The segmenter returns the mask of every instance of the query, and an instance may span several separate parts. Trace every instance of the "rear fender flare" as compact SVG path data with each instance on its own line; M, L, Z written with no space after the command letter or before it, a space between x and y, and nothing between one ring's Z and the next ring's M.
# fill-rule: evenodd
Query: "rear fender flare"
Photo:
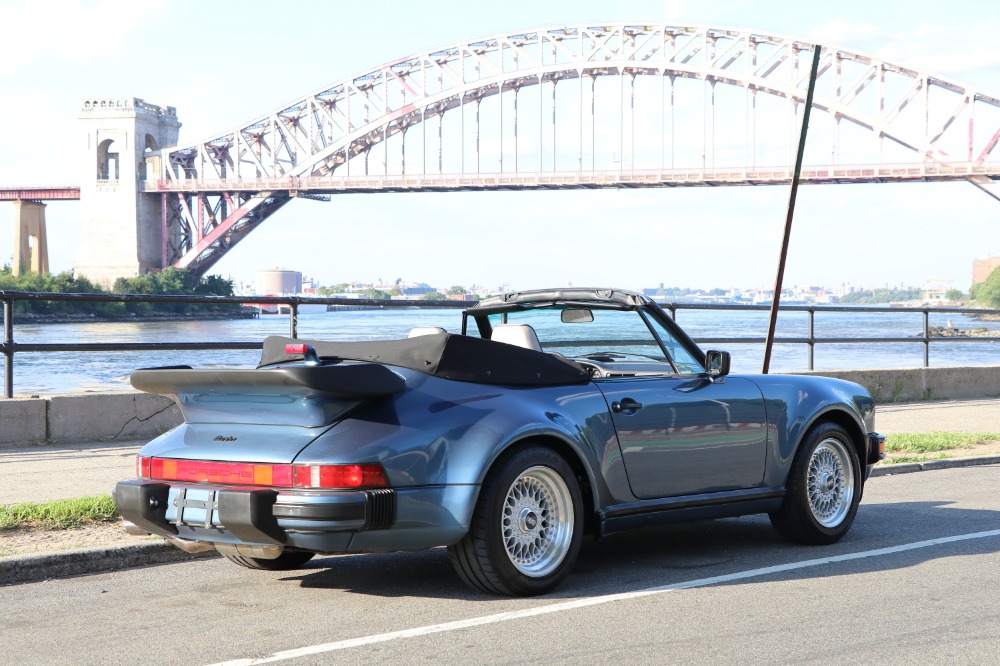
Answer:
M480 491L487 475L501 459L529 446L541 446L551 449L560 455L581 479L581 488L584 492L583 504L587 505L589 493L590 516L596 515L603 505L603 497L606 491L602 487L594 471L593 465L575 442L558 431L542 431L523 434L517 438L507 442L502 446L496 448L481 471L474 500L478 501Z

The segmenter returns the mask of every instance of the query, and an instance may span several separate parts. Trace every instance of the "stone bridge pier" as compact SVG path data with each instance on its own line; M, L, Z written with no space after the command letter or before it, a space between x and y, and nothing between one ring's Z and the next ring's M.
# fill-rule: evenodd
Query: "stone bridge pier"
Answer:
M158 151L163 147L176 145L181 125L173 107L160 107L136 98L98 98L84 100L81 106L80 119L82 149L80 205L80 237L75 274L109 288L117 277L133 277L164 267L165 250L160 196L141 193L140 184L147 176L158 179L160 171Z

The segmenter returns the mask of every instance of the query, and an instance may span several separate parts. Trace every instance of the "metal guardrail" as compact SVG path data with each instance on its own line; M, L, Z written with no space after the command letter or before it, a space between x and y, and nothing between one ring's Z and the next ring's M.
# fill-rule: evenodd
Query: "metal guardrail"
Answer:
M808 344L808 369L813 371L815 346L819 344L888 343L923 343L923 367L929 367L930 342L1000 342L1000 337L993 338L974 336L930 336L930 314L987 314L1000 316L1000 310L963 308L922 307L914 308L863 306L779 306L780 312L808 312L808 337L774 338L774 344ZM828 312L913 314L922 313L923 325L921 335L908 337L832 337L816 338L815 333L815 315L819 312ZM677 310L769 311L770 305L708 304L687 304L659 303L675 321ZM766 343L766 337L715 337L711 338L694 338L697 343L726 343L731 344Z
M445 308L463 309L470 305L471 301L405 301L358 299L263 296L209 296L47 293L0 291L3 311L4 335L0 350L4 358L4 398L13 398L14 355L18 353L71 352L244 350L261 350L262 341L187 342L163 343L61 343L31 344L17 343L14 339L14 302L27 301L123 303L175 303L255 305L288 305L290 309L289 320L289 337L298 338L298 313L300 305L313 304L353 306Z
M139 351L259 350L263 347L260 341L189 342L163 343L71 343L23 344L14 341L14 302L23 301L130 303L179 303L257 305L289 305L289 337L297 338L299 306L310 304L391 308L396 307L442 308L463 309L472 305L470 301L420 301L261 296L208 296L48 293L0 291L4 320L4 335L0 350L4 358L4 398L13 397L14 358L17 353ZM781 306L780 312L808 312L808 333L806 337L775 338L775 344L808 344L808 364L811 371L814 367L814 351L817 344L890 343L924 344L924 367L929 367L930 342L1000 342L1000 338L987 338L971 336L931 337L929 319L931 314L990 314L1000 316L1000 310L926 307L916 308L833 306ZM923 313L923 335L912 337L882 337L816 338L815 333L815 314L821 312L861 312L907 314ZM679 310L770 311L768 305L658 303L675 321ZM697 337L695 342L718 344L764 344L765 337Z

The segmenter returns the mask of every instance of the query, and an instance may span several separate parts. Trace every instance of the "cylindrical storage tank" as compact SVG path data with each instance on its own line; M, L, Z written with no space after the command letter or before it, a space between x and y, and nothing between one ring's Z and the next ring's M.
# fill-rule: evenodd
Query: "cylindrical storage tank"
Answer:
M258 270L255 281L257 292L263 295L271 294L284 295L292 295L300 292L302 281L302 273L298 271L293 271L281 269Z

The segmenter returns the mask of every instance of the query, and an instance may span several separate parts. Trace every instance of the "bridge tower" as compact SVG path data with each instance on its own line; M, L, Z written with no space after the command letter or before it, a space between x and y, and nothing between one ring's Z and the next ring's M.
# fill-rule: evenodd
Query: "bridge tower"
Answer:
M49 272L45 218L45 204L39 201L23 200L14 200L15 211L14 240L14 253L12 269L12 274L16 276L28 271L36 273L45 273Z
M80 235L75 273L109 288L117 277L134 277L164 266L162 216L159 196L142 194L140 184L146 177L159 178L160 168L158 150L177 144L180 125L174 108L155 106L137 98L98 98L83 100L79 118L82 132Z

